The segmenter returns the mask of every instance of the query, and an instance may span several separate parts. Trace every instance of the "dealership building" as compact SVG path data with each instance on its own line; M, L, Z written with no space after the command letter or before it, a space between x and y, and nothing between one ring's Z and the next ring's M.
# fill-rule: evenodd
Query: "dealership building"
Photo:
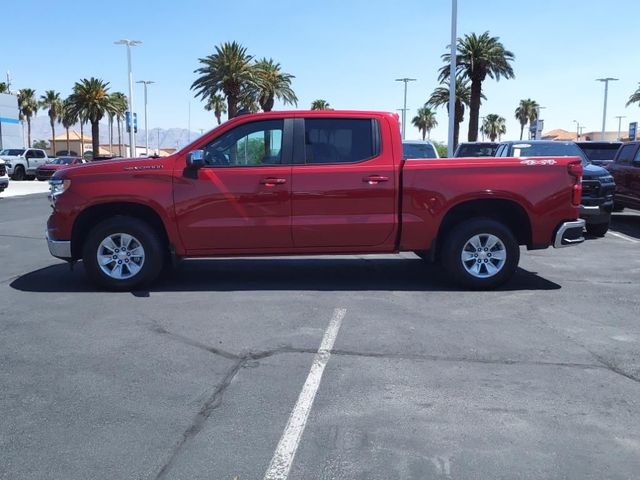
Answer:
M16 95L0 93L0 149L13 148L20 148L24 147L21 125L19 119L18 100Z

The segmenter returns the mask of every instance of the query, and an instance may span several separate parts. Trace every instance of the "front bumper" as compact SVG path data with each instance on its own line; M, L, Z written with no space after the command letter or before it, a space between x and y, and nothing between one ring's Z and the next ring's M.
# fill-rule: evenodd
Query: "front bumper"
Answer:
M72 258L71 249L71 241L62 241L52 240L49 236L48 230L46 236L48 247L51 255L58 258L68 260Z
M613 200L609 200L599 205L580 205L580 217L586 220L586 223L591 224L597 224L608 223L610 220L611 213L613 209Z
M577 220L563 223L559 226L555 235L554 244L553 243L554 248L560 248L577 245L584 242L583 230L586 223L584 219L579 219Z

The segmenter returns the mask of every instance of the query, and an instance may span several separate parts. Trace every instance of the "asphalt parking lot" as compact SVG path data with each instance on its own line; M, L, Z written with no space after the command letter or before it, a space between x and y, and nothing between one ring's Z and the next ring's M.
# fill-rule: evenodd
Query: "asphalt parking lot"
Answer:
M187 261L148 291L121 293L98 292L86 282L80 264L73 271L49 255L42 235L49 207L44 195L0 199L0 479L276 479L633 479L640 471L640 215L629 212L615 215L612 232L602 239L590 239L578 248L523 252L520 272L506 288L492 292L459 292L413 255L354 257L209 260Z

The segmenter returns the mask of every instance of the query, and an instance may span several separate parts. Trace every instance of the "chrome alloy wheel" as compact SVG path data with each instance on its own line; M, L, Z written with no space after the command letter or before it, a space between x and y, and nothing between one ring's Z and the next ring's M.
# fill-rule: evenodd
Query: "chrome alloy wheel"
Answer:
M466 271L473 276L477 278L488 278L493 276L500 272L504 266L507 258L507 252L504 244L497 236L490 234L477 234L468 240L462 249L461 258L462 263Z
M103 273L112 278L118 280L125 280L133 277L140 272L144 264L145 258L145 251L140 241L131 235L123 233L113 233L104 239L97 248L97 258L98 264Z

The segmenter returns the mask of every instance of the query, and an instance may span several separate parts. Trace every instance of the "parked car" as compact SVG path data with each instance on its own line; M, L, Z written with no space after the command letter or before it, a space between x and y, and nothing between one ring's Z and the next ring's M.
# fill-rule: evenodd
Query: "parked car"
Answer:
M440 261L451 279L468 288L493 288L507 281L516 272L521 244L532 250L581 244L584 220L579 219L581 160L559 156L545 163L529 163L514 159L477 158L463 161L448 159L403 160L401 137L395 113L340 111L294 111L244 115L231 119L169 157L116 160L73 166L56 172L50 181L53 210L47 224L47 244L52 255L72 262L82 258L85 271L93 281L107 289L122 290L137 288L155 279L169 258L229 256L418 252L423 258Z
M440 158L433 143L430 141L415 140L411 141L404 140L402 143L403 151L403 159L435 159Z
M586 155L590 162L599 166L605 166L612 162L619 148L622 144L622 142L607 142L585 141L576 142Z
M5 162L8 175L14 180L34 179L36 170L40 166L46 163L50 160L44 150L31 148L25 149L5 149L0 152L0 156Z
M0 159L0 193L6 189L8 187L9 183L9 178L7 174L6 167L4 160Z
M50 179L53 174L57 171L64 168L68 167L72 165L77 165L87 163L86 160L79 157L59 157L45 164L40 166L36 171L36 176L37 180L42 181Z
M618 151L612 163L607 166L615 180L616 184L614 203L615 210L619 211L625 208L629 208L640 210L640 141L636 141L623 144Z
M495 157L498 146L498 143L492 142L470 142L466 143L460 143L454 153L454 157Z
M614 177L604 168L591 164L585 154L574 142L564 141L531 141L517 141L501 142L496 153L500 157L544 157L571 156L581 158L583 167L582 192L582 202L580 206L580 217L585 219L587 232L595 236L604 236L608 230L613 206L613 197L615 189Z

